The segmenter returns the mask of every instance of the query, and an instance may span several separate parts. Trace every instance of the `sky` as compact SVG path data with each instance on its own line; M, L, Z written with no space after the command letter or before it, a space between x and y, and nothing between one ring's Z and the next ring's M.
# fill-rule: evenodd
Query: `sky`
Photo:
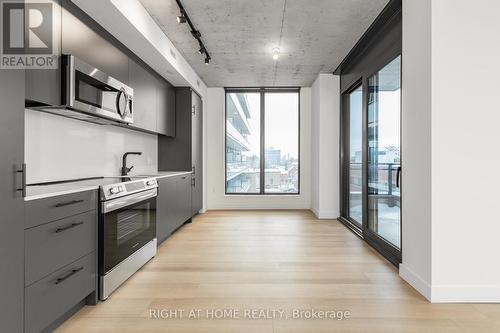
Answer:
M299 98L298 93L265 93L265 118L266 134L265 138L266 144L266 149L271 147L281 150L282 155L290 154L290 157L298 158L298 126L299 121L298 116L298 107ZM251 116L248 120L252 129L252 134L247 138L253 148L252 155L259 155L260 147L260 93L246 93Z

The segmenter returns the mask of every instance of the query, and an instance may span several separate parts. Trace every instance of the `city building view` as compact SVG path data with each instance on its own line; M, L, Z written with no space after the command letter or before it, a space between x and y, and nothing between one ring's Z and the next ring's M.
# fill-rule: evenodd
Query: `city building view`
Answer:
M260 93L255 92L237 93L226 93L226 193L292 193L299 193L298 126L298 93L266 93L264 135L261 135L261 116ZM265 141L264 164L264 188L261 192L261 140ZM280 138L274 135L276 126L280 128Z

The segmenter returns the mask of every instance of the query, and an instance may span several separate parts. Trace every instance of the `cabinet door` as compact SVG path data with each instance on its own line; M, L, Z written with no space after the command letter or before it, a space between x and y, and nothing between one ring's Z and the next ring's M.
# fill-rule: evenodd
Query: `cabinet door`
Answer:
M175 229L176 222L178 219L178 211L179 207L176 207L177 194L176 191L176 177L158 178L159 188L157 200L156 225L157 237L158 243L164 241Z
M25 71L26 75L26 94L25 99L29 101L51 105L59 105L62 103L61 98L61 64L59 64L59 69L31 69Z
M130 59L129 74L129 84L134 90L133 115L134 122L133 126L147 131L156 132L157 128L157 87L157 83L158 81L155 76L135 62Z
M191 180L191 175L188 174L177 177L177 192L178 207L180 207L179 216L177 223L177 227L181 226L184 223L192 216L192 211L191 184L192 178Z
M24 201L20 192L16 191L22 184L20 175L16 176L16 167L24 161L24 109L25 87L25 73L21 70L10 70L0 69L0 119L0 210L1 214L0 231L0 320L0 332L23 332L24 258Z
M157 132L164 135L173 137L175 134L175 91L173 87L168 83L158 78L157 91Z
M202 100L194 91L192 94L193 111L192 128L192 155L193 167L192 198L192 215L197 214L202 208L203 192L202 194L203 182L202 171L203 167L202 158L203 154L202 151L203 139L202 116L203 112L202 107Z

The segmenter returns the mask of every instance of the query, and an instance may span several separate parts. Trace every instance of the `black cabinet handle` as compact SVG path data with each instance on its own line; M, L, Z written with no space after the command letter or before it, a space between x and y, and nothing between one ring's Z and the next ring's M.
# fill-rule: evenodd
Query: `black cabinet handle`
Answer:
M16 172L17 174L21 173L22 175L22 183L20 188L16 188L16 190L22 192L22 196L25 197L26 197L26 164L23 163L20 169L16 169Z
M57 208L66 206L75 204L80 203L85 201L83 200L74 200L72 201L63 203L59 203L54 206L57 207Z
M84 224L84 222L79 222L77 223L73 223L67 226L58 228L55 231L55 233L59 233L70 229L78 226Z
M72 270L67 274L66 275L59 278L57 278L57 280L55 282L56 285L59 284L75 274L82 270L83 270L84 267L80 267Z

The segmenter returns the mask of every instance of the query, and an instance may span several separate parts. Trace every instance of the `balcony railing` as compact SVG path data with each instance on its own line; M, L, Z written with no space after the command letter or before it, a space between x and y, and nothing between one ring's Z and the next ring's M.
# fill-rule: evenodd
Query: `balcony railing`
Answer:
M398 179L401 169L401 165L398 163L380 163L376 164L370 164L368 172L369 172L368 195L389 195L400 196L400 183ZM361 192L362 182L362 163L350 162L350 178L351 188L358 185Z

